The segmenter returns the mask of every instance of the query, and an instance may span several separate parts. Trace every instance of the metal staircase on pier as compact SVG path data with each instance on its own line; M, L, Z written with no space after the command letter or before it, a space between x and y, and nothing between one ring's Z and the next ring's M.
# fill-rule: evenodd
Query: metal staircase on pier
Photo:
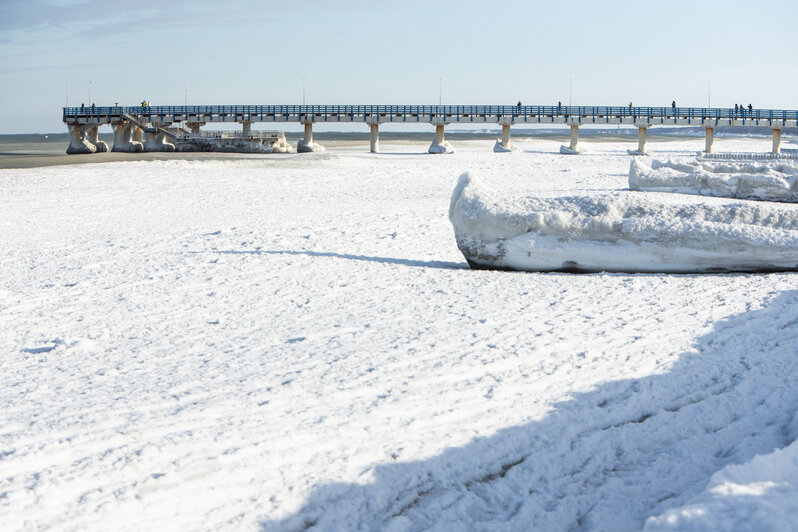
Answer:
M142 129L146 133L155 133L160 132L170 139L175 141L179 136L174 132L170 131L170 129L183 129L181 128L175 128L153 127L146 126L146 125L133 116L127 113L123 113L122 116L124 119Z

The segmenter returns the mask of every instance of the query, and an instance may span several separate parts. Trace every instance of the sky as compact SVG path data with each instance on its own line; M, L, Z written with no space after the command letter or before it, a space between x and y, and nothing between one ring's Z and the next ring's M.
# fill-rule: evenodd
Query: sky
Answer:
M674 100L681 106L733 107L736 102L757 107L798 109L796 57L798 2L777 0L640 2L636 1L444 1L308 0L276 3L250 0L101 2L92 0L0 0L0 134L65 132L61 107L84 103L134 105L145 99L156 105L207 104L298 104L304 100L309 104L438 104L500 104L557 105L618 105L667 106Z

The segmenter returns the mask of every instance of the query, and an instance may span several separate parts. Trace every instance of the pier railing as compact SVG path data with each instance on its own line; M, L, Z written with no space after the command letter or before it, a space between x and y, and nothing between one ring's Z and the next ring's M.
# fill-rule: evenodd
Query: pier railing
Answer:
M672 107L593 106L444 105L197 105L193 106L89 106L63 107L63 121L67 122L81 118L92 118L121 119L124 114L149 118L169 117L173 120L188 120L192 117L234 117L245 121L248 117L273 116L319 116L334 117L338 116L379 117L465 117L472 116L505 117L563 117L598 118L669 119L711 119L798 120L798 110Z

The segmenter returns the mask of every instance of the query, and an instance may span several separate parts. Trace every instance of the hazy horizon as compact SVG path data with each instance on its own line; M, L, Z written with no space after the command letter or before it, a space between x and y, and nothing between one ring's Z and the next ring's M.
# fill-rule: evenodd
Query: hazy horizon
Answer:
M796 38L789 23L798 15L798 6L783 0L763 1L753 11L749 2L689 2L681 0L665 5L577 1L566 4L550 2L532 4L510 0L490 9L475 1L428 3L416 0L393 4L348 0L270 6L251 0L232 0L221 5L210 1L166 4L150 0L112 7L95 0L10 0L0 8L0 134L64 130L60 111L65 104L134 105L146 98L155 105L277 103L373 103L454 104L501 103L599 105L666 105L727 107L751 103L758 108L797 108L791 88L798 83L798 72L789 67Z

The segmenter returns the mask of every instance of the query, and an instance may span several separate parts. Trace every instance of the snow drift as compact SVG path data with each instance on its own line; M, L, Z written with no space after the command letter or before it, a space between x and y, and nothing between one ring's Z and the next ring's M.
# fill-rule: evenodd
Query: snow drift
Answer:
M506 197L472 177L469 173L463 173L451 197L449 214L458 246L472 268L493 268L535 271L697 272L798 270L798 207L790 205L759 204L742 201L727 203L678 203L678 196L669 197L631 192L609 195L519 199Z
M798 186L795 179L798 174L798 166L776 163L767 164L743 163L714 163L694 161L690 163L682 163L671 161L652 161L651 167L636 158L631 163L629 173L629 187L633 190L671 192L700 195L785 202L798 202Z
M758 455L748 463L728 466L712 476L705 490L683 506L671 509L659 516L649 518L646 522L644 531L677 531L681 532L719 530L796 530L798 526L798 491L795 480L798 476L798 442L794 442L788 446L766 455ZM753 519L757 525L751 527Z

